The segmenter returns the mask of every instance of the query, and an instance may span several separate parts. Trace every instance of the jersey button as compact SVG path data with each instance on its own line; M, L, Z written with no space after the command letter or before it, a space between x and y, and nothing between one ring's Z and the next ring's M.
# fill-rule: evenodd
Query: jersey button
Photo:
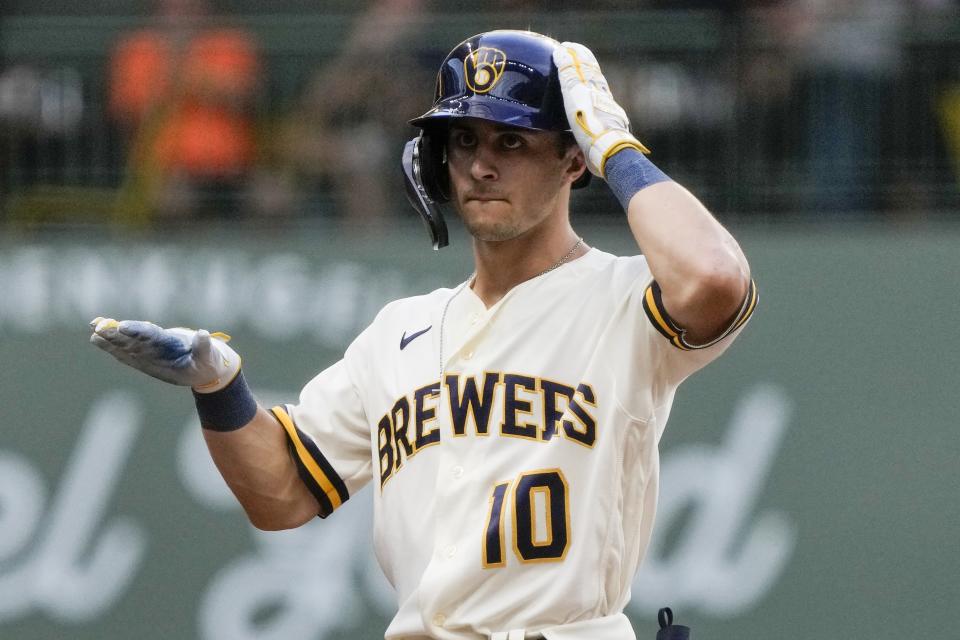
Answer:
M442 627L446 621L446 616L441 613L437 613L433 618L434 625Z
M455 545L451 545L446 548L446 554L447 558L452 558L455 556L457 549Z
M474 355L474 351L472 349L467 351L462 356L464 360L468 360L472 359Z
M462 466L456 465L458 466L453 467L451 471L452 475L455 479L459 479L463 476L464 470Z

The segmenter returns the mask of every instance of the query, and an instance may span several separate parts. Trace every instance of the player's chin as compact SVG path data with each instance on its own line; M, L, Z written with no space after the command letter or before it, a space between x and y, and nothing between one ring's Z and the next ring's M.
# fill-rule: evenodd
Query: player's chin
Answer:
M477 239L493 241L510 239L517 234L516 226L513 221L513 210L506 201L466 201L460 208L460 216L468 230Z
M478 240L490 242L498 242L512 239L520 235L521 231L514 225L502 220L481 220L464 218L464 223L471 235Z
M500 216L463 215L461 212L461 217L463 224L474 238L491 242L497 242L503 240L508 240L517 236L517 231L516 226L510 220Z

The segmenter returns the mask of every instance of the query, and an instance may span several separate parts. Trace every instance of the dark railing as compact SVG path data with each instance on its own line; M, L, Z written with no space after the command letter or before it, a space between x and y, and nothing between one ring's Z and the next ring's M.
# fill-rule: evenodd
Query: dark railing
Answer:
M601 61L616 96L631 114L634 129L662 168L691 187L722 217L774 219L834 215L906 216L955 213L960 205L960 14L946 9L924 12L904 7L858 16L803 16L784 9L745 11L583 11L382 15L352 11L341 1L333 14L245 14L222 19L248 32L260 55L259 83L247 101L255 144L255 159L237 182L206 194L221 204L218 215L240 217L335 218L373 225L398 214L404 204L398 169L399 146L414 132L404 121L430 106L434 70L448 49L465 36L495 27L525 27L589 45ZM0 16L0 223L31 224L113 221L140 225L155 218L159 204L142 189L144 166L131 155L144 138L111 116L109 70L113 47L127 33L157 24L134 16ZM617 205L596 180L576 201L578 210L603 214Z

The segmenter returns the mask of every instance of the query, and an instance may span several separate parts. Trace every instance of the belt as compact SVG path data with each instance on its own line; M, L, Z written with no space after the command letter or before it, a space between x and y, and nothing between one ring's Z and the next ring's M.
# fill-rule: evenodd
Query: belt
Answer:
M523 629L514 629L514 630L499 632L495 632L490 635L490 640L544 640L544 637L538 632L527 632Z

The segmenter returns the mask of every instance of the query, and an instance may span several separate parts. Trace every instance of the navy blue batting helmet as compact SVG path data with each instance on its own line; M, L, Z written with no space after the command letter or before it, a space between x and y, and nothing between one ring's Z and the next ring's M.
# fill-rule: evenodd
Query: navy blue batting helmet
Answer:
M559 44L556 40L530 31L498 30L475 35L459 44L444 59L437 77L435 100L431 109L409 123L422 129L421 135L406 144L402 160L406 181L408 199L423 218L436 249L448 243L447 230L439 205L449 201L448 178L444 149L446 129L451 119L470 117L533 130L569 131L557 70L552 58L554 48ZM586 171L572 186L578 188L588 184L590 173Z
M438 72L434 105L430 110L409 123L422 128L453 118L470 117L536 130L569 130L560 89L557 71L552 59L553 49L559 44L556 40L533 32L502 30L480 34L467 39L451 51L443 62Z

